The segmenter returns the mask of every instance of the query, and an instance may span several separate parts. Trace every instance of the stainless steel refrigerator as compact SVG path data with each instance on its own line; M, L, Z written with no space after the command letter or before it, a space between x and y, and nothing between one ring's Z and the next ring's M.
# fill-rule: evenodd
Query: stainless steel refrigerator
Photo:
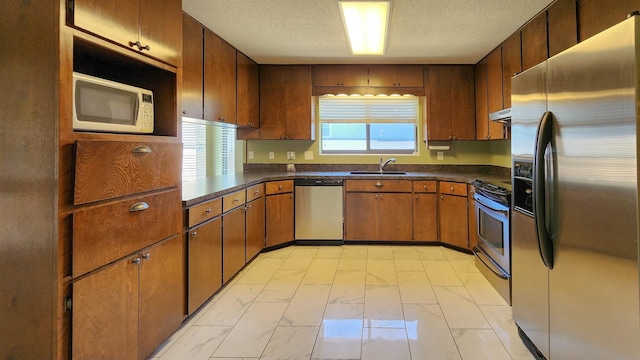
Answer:
M635 16L583 42L512 78L512 155L513 159L512 276L513 316L524 342L536 356L554 360L587 359L640 359L640 314L638 260L638 117L640 74L639 64L640 16Z

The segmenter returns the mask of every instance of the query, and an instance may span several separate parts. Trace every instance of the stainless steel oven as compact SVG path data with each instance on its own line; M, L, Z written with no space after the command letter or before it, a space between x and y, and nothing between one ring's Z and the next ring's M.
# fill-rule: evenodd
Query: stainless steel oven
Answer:
M496 289L505 300L510 304L511 296L510 286L511 260L510 211L511 185L505 182L483 181L476 180L473 184L475 188L474 198L475 202L476 232L478 242L473 251L476 258L476 266Z

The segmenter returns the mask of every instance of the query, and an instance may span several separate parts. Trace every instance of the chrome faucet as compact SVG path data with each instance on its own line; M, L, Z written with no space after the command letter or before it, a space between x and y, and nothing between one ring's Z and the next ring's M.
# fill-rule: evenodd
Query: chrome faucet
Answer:
M383 159L381 156L380 161L380 173L384 172L384 169L387 164L391 162L395 163L396 161L396 159L394 158L390 158L385 162L383 164Z

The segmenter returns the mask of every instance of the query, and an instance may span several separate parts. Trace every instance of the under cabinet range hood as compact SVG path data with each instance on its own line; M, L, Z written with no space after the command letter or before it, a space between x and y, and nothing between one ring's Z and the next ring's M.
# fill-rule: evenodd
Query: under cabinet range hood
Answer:
M492 121L502 123L508 126L510 126L511 122L511 108L506 108L508 109L505 109L494 112L488 114L489 120Z

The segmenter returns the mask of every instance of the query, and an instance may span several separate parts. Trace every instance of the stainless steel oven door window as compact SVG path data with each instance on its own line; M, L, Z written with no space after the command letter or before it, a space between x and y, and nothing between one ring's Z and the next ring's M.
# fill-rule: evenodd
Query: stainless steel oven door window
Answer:
M508 274L510 273L510 263L509 224L509 208L492 200L475 193L475 201L477 224L477 234L479 239L478 246Z

